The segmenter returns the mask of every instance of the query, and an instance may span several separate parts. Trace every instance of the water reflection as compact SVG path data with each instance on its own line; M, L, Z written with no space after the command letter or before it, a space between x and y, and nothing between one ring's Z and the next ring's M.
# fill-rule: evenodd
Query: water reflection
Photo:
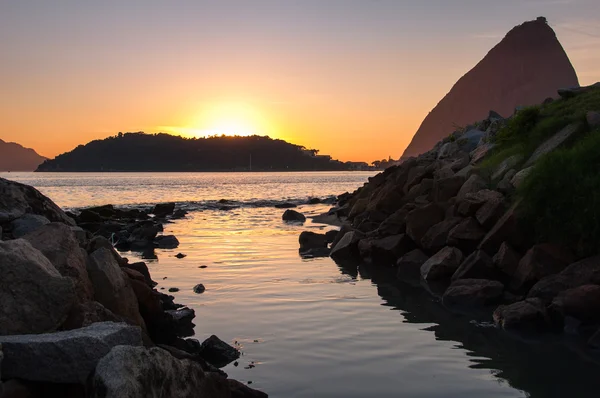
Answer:
M456 349L466 350L470 362L469 369L486 369L497 378L506 381L514 388L525 392L532 398L567 397L597 397L600 393L600 355L584 347L580 341L564 339L560 336L545 336L535 341L528 341L493 327L488 316L484 317L476 313L467 315L453 313L443 306L441 302L420 286L397 280L394 269L363 264L353 269L352 265L339 266L342 274L371 280L379 295L384 300L383 305L400 312L407 323L430 325L422 329L434 333L437 340L456 342Z

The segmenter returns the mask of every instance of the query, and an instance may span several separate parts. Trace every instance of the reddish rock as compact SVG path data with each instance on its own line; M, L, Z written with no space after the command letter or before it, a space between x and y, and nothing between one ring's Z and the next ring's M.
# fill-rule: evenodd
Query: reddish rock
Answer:
M453 281L460 279L485 279L496 280L500 278L500 272L493 264L492 259L484 252L480 250L477 250L467 257L452 276Z
M520 261L518 266L513 275L510 285L513 290L527 289L544 277L558 273L564 269L575 260L572 253L562 248L555 245L545 243L536 245L531 248Z
M423 237L432 226L442 221L444 217L444 209L436 204L431 204L417 208L408 213L406 217L406 231L409 237L415 242L421 242Z
M423 279L430 281L433 280L445 279L451 277L459 266L462 260L463 256L459 249L452 247L445 247L430 258L421 266L420 272Z
M596 285L585 285L570 289L560 293L552 302L551 308L564 316L571 316L585 323L597 323L600 319L600 286Z
M464 219L449 232L447 241L448 245L457 247L464 253L472 253L477 247L479 243L485 235L485 232L479 224L474 218L471 217Z
M540 299L534 298L530 298L525 300L508 305L501 305L495 310L493 315L494 321L497 325L507 330L536 331L540 331L548 329L551 324L545 305Z
M497 303L502 299L504 287L502 283L496 281L481 279L461 279L453 282L443 295L443 304L450 305L483 306Z
M409 252L404 255L398 260L396 264L397 268L397 277L400 279L416 279L420 278L420 272L421 266L430 258L419 249L416 249Z
M442 221L432 226L423 237L421 241L421 247L426 250L432 252L436 252L446 246L449 232L461 222L463 218L453 217Z
M521 259L521 256L505 242L503 242L498 251L494 256L492 260L495 266L508 276L511 277L513 276L518 266Z

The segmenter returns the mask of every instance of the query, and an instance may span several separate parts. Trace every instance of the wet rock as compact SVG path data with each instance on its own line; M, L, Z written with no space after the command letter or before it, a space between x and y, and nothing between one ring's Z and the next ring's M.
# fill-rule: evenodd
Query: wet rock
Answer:
M197 284L193 289L194 293L199 294L203 293L206 290L204 285L202 284Z
M296 208L297 206L297 205L293 203L286 202L284 203L275 204L274 208L285 209Z
M339 231L335 230L330 230L325 233L325 240L327 244L332 243L333 243Z
M447 245L449 232L461 222L463 218L455 217L451 217L440 222L432 226L423 237L421 241L421 247L430 252L437 252Z
M425 206L417 208L409 212L406 218L406 234L415 242L422 242L423 237L432 226L442 221L445 215L443 208L436 204L430 204Z
M518 266L521 259L521 256L505 242L503 242L500 247L498 251L492 259L494 265L506 275L509 277L513 276Z
M561 292L552 302L551 309L560 313L563 317L568 316L573 317L587 324L594 324L600 322L600 286L596 285L583 285L578 287Z
M550 328L551 324L545 305L540 299L534 298L530 298L525 300L508 305L500 305L494 312L493 316L495 324L507 330L532 331L542 331Z
M70 310L76 302L76 296L72 280L61 275L47 258L27 241L22 239L0 242L0 335L7 335L33 333L42 333L56 330L66 319Z
M302 214L294 210L287 209L284 213L283 212L282 219L283 221L296 222L302 222L302 223L306 221L306 217Z
M81 223L95 223L104 221L104 218L100 215L94 211L87 209L83 209L80 213L77 218L78 222Z
M94 291L86 269L86 261L87 253L79 247L79 242L73 233L70 226L62 223L52 223L43 226L32 232L24 236L24 239L30 242L32 246L40 251L52 264L61 275L72 279L78 299L81 301L88 301L94 298Z
M482 250L477 250L467 257L460 265L460 266L452 276L453 281L461 279L485 279L496 280L501 278L501 274L498 269L494 266L491 258Z
M76 383L85 384L87 378L101 358L105 356L114 347L119 345L142 346L142 341L140 328L121 323L103 322L94 324L84 328L68 331L44 334L4 336L0 336L0 342L4 353L3 372L2 377L7 379L16 378L24 380L58 383Z
M88 273L94 289L94 298L112 312L129 320L135 324L145 328L144 322L139 312L137 299L126 275L120 268L109 249L101 248L91 254L88 259L87 266Z
M581 260L570 265L558 274L549 276L536 283L528 293L528 297L540 298L548 303L561 292L569 289L588 284L600 284L600 256L595 256Z
M313 248L322 248L327 247L327 238L325 234L319 234L314 232L308 231L304 231L299 235L300 252L306 251Z
M474 218L470 217L463 220L448 232L447 240L447 244L459 248L464 253L472 253L476 248L485 235L485 232Z
M155 215L156 217L163 218L170 215L174 213L175 207L175 203L164 203L160 204L156 204L151 213Z
M466 181L462 186L458 192L456 196L457 200L461 200L465 198L468 193L474 193L487 188L487 182L481 177L473 173Z
M230 345L220 339L216 335L212 335L201 344L201 355L205 360L219 368L221 368L234 361L240 357L240 352Z
M564 269L576 259L572 253L556 245L544 243L536 245L531 248L520 261L518 266L514 273L510 285L513 290L528 289L539 280L547 276L558 273Z
M567 141L576 133L581 129L581 123L572 123L565 127L557 133L548 139L538 147L527 161L523 167L528 167L533 165L536 161L544 155L551 152L559 147Z
M204 397L225 398L230 396L230 388L225 378L217 374L203 371L202 367L198 364L189 360L178 360L165 350L161 348L152 348L148 349L141 347L119 346L114 348L103 358L99 362L88 384L89 398L118 398L125 397L138 398L154 396L159 397L170 397L187 398Z
M12 234L14 238L20 238L31 232L32 232L44 225L51 223L46 217L40 215L30 214L26 214L11 222Z
M378 239L376 239L371 242L370 249L372 260L375 263L387 265L391 265L395 264L398 258L414 248L414 244L406 234L400 234Z
M181 259L185 258L186 256L186 255L182 253L177 253L179 254L175 255L176 258Z
M344 234L344 235L338 243L333 246L331 251L330 256L333 260L339 263L350 262L355 261L359 255L358 247L358 243L364 236L363 234L357 231L351 231Z
M499 302L503 295L504 285L497 281L481 279L460 279L453 282L443 295L443 303L451 306L455 305L466 306L482 306L494 304Z
M186 217L187 213L188 212L182 209L178 209L174 211L172 216L171 217L172 220L182 219Z
M181 289L174 287L172 287L167 290L170 292L177 292Z
M429 258L428 256L423 253L420 249L416 249L409 252L404 255L398 260L396 264L397 268L397 277L400 279L416 279L420 278L420 270L422 266Z
M252 389L251 388L236 380L228 379L229 386L231 391L231 398L267 398L268 396L267 394L261 391ZM247 384L251 384L250 380Z
M319 198L309 198L308 202L307 203L307 204L312 205L321 203L321 199Z
M458 249L453 247L445 247L430 258L421 266L420 271L421 275L425 280L430 281L450 278L455 272L459 266L463 258L462 252Z
M179 242L177 238L173 235L164 235L160 236L157 236L154 241L154 243L157 248L164 249L174 249L178 247L179 246Z

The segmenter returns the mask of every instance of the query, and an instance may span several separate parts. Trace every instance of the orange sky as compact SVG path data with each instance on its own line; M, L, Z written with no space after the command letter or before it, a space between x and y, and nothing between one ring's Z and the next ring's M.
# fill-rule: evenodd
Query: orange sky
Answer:
M400 155L425 116L460 76L469 70L512 26L545 14L571 58L583 85L600 80L600 44L599 1L507 1L515 6L502 8L491 1L456 0L450 8L440 1L409 2L384 0L377 2L344 1L288 3L258 0L251 8L247 2L169 2L133 0L129 2L63 2L59 5L38 1L0 3L0 35L11 40L1 42L0 138L35 149L49 158L95 139L123 131L170 132L188 135L215 133L264 134L316 149L341 160L370 161Z

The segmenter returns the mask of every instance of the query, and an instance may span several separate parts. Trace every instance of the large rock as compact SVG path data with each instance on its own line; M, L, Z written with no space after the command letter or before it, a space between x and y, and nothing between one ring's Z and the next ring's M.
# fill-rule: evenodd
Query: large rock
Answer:
M327 238L325 234L319 234L314 232L308 231L304 231L300 234L299 239L300 251L305 251L310 249L327 247Z
M469 193L467 194L457 202L457 213L465 217L471 216L475 216L480 208L484 205L489 202L495 202L502 201L503 195L499 192L487 189L483 189L476 192Z
M511 184L516 188L520 187L527 178L532 171L533 170L533 166L522 169L522 170L519 171L513 176L511 180Z
M218 398L229 398L231 394L229 386L225 378L215 373L205 373L200 365L189 360L178 360L165 350L160 348L153 348L147 349L142 347L118 346L111 350L109 354L100 360L89 382L89 398L166 398L170 397L187 398L205 397Z
M488 184L483 178L478 175L472 174L466 181L462 186L458 192L456 196L459 201L465 198L468 194L477 192L487 188Z
M491 229L504 213L505 209L505 202L503 197L495 196L491 196L476 212L475 217L480 224L487 230Z
M62 222L71 225L75 225L74 220L66 215L57 205L34 188L26 185L0 178L0 224L16 219L27 213L41 215L51 221Z
M339 263L350 262L356 261L359 255L358 248L358 243L363 237L362 233L355 231L350 231L345 234L335 245L332 249L330 253L330 257L335 261Z
M409 252L404 255L398 260L396 264L397 268L397 277L400 279L420 279L420 272L421 266L430 258L421 251L422 250L416 249Z
M121 316L145 329L145 325L138 308L138 301L127 276L121 269L110 251L105 248L100 248L91 254L87 263L88 274L93 285L95 294L95 299L115 314Z
M481 279L461 279L453 282L444 293L443 298L443 303L447 305L476 306L483 306L493 304L499 302L502 297L504 288L503 284L497 281Z
M519 164L523 160L522 155L512 155L501 162L494 170L490 178L494 181L498 181L502 179L507 172Z
M294 210L288 209L283 213L282 218L283 221L294 222L305 222L306 218L303 214L298 212Z
M508 277L512 277L514 274L518 266L521 259L521 256L505 242L503 242L500 247L498 251L494 256L492 260L494 265L500 270Z
M391 265L395 264L398 258L414 248L415 246L411 239L405 234L399 234L373 240L370 245L370 252L371 258L374 263L386 265L391 264Z
M498 269L494 266L491 258L484 252L480 250L477 250L467 257L452 276L453 281L460 279L489 279L494 280L499 279L500 275Z
M556 245L544 243L546 244L538 244L532 247L521 260L513 275L510 285L513 290L527 289L541 279L547 276L558 273L563 270L571 263L575 260L573 254L569 251Z
M464 219L457 225L449 231L447 238L447 244L458 248L465 253L471 253L476 249L479 243L485 235L485 232L479 224L474 218L470 217L465 219Z
M494 321L497 325L507 330L534 331L542 331L548 328L551 323L545 305L540 299L534 297L508 305L501 305L495 310L493 315Z
M538 147L527 161L523 167L528 167L533 165L536 161L544 155L551 152L559 147L566 142L575 134L581 129L581 123L573 123L568 125L547 140Z
M173 214L175 207L175 203L161 203L156 205L152 211L152 215L153 214L157 217L165 217L169 215Z
M76 300L73 282L68 278L62 276L45 256L27 241L22 239L0 242L0 335L6 335L49 332L57 329L66 319Z
M443 208L436 204L431 204L417 208L409 212L406 218L406 232L411 239L415 242L421 242L423 237L432 226L442 221L445 215Z
M585 323L594 324L600 321L600 285L583 285L578 287L561 292L553 301L551 308L559 313L563 316L571 316Z
M459 249L452 247L445 247L430 258L421 266L420 271L423 279L430 281L450 278L455 272L461 263L463 256Z
M451 217L432 226L423 237L421 240L421 247L430 252L437 252L446 246L449 234L451 230L461 223L462 219L458 217Z
M52 223L44 226L23 237L32 244L32 246L41 251L44 256L49 259L52 264L58 271L63 276L69 277L73 280L78 299L81 301L88 301L94 298L94 291L86 269L86 260L87 254L84 249L80 248L78 240L69 226L62 223Z
M16 378L25 380L58 383L64 383L85 384L87 378L93 370L100 359L110 352L113 347L120 345L129 345L138 346L142 345L141 332L139 328L122 323L102 322L81 329L45 334L0 336L0 342L5 356L2 367L2 374L5 379Z
M551 301L555 297L561 292L573 288L587 284L600 284L600 256L595 256L581 260L570 265L558 274L549 276L536 283L528 293L528 297L540 298L547 302Z
M36 230L42 226L51 223L46 217L40 215L32 214L25 214L17 219L16 219L11 222L12 234L14 238L20 238L29 233Z
M503 242L507 242L512 246L518 249L523 248L526 244L526 239L520 226L517 214L517 209L519 205L519 201L511 206L505 213L496 223L483 239L479 247L480 248L490 255L494 255L498 250L500 246Z
M200 349L200 355L208 362L220 368L236 360L240 357L240 352L232 346L218 338L216 335L212 335L202 343Z
M453 176L449 177L443 178L433 181L432 200L435 202L446 202L451 198L457 195L457 194L465 182L464 177L458 176Z
M177 238L173 235L160 235L155 238L154 242L155 246L161 249L174 249L178 247L179 246L179 242Z
M406 217L410 211L414 210L414 205L406 205L401 208L386 218L380 225L377 230L377 235L382 236L394 235L404 233L406 230Z

